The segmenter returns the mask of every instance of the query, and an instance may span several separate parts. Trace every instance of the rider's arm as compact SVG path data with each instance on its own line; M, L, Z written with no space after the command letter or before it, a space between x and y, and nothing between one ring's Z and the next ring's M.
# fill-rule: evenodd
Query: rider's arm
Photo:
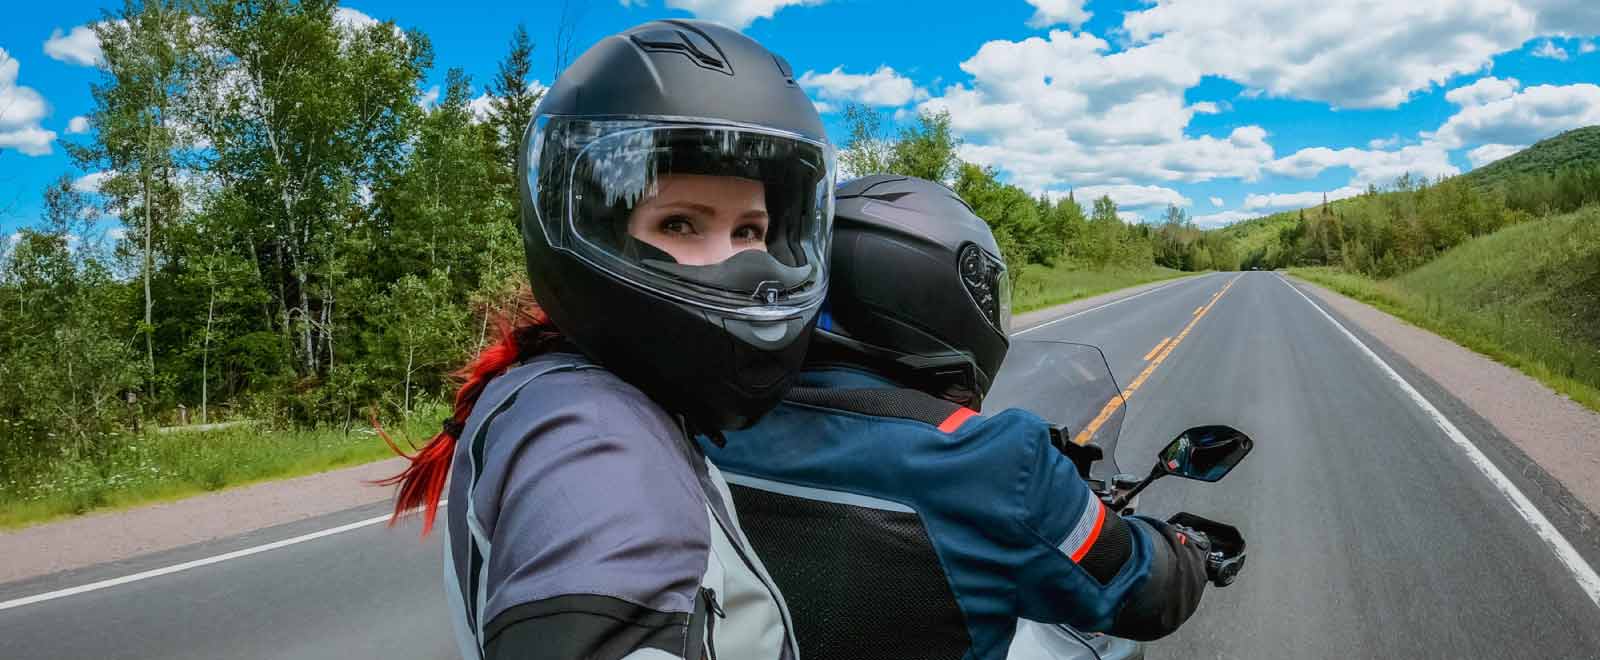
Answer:
M628 413L639 403L603 388L589 387L576 376L537 382L541 391L524 391L513 406L491 424L482 462L487 473L475 483L473 500L477 525L465 550L482 561L464 573L477 583L483 600L467 606L480 613L479 634L484 658L574 660L581 658L698 657L698 636L688 633L699 603L699 585L710 551L709 519L685 450L674 448L679 441L647 415Z
M1137 640L1151 640L1172 633L1196 610L1206 581L1205 553L1164 522L1142 517L1120 517L1105 507L1080 478L1074 465L1049 444L1047 427L1040 423L1027 428L1035 450L1024 495L1023 541L1030 543L1018 580L1018 610L1022 617L1039 621L1068 623L1081 630L1102 632Z

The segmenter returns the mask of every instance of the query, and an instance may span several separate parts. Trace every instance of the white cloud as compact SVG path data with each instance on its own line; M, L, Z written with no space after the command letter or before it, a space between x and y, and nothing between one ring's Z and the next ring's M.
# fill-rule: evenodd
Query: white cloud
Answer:
M1540 33L1564 36L1582 36L1600 34L1600 3L1596 3L1592 0L1521 0L1521 3L1538 12L1537 28Z
M1174 58L1270 95L1322 101L1341 107L1395 107L1415 93L1463 74L1483 69L1495 54L1516 48L1535 35L1535 23L1543 16L1513 0L1415 0L1411 2L1364 0L1308 4L1299 0L1258 0L1246 3L1182 2L1164 0L1145 10L1127 13L1123 25L1135 46L1159 47L1172 53Z
M105 181L114 176L115 172L109 171L101 171L87 174L73 181L72 186L73 190L85 193L98 193Z
M797 80L802 86L812 91L823 100L839 102L852 101L872 106L896 107L929 98L928 93L887 65L882 65L871 74L850 74L837 67L829 72L820 74L808 70Z
M1361 187L1348 186L1329 191L1311 191L1295 193L1255 194L1248 195L1244 203L1244 209L1253 211L1304 208L1318 205L1326 198L1329 202L1356 196L1365 191Z
M1465 86L1450 90L1445 94L1445 98L1450 102L1464 107L1482 105L1486 103L1510 97L1515 94L1522 84L1515 78L1502 79L1494 77L1485 77Z
M1589 82L1562 86L1542 85L1530 87L1508 97L1462 108L1430 136L1446 147L1453 149L1479 144L1528 144L1569 129L1600 124L1600 87Z
M1368 144L1369 149L1377 150L1390 148L1399 144L1401 139L1396 135L1385 138L1376 138L1369 141Z
M52 58L61 61L82 66L98 66L105 62L98 37L90 25L79 25L65 33L59 28L53 29L50 37L44 44L44 52Z
M820 101L813 101L814 107L819 114L826 114L835 112L839 109L828 103Z
M1216 103L1207 101L1193 104L1189 109L1196 114L1220 114L1222 111Z
M489 120L492 110L493 96L486 92L468 102L468 109L472 115L474 123L482 123Z
M619 0L619 4L624 8L643 7L647 5L648 0Z
M1550 40L1546 39L1539 47L1532 52L1533 57L1552 59L1560 61L1564 61L1568 59L1568 53L1562 48L1557 46Z
M1459 174L1459 169L1450 163L1447 150L1437 143L1427 142L1392 151L1349 148L1335 150L1324 147L1307 148L1268 164L1265 169L1270 173L1297 178L1311 178L1330 168L1347 167L1355 171L1350 185L1361 189L1370 184L1387 185L1403 174L1409 173L1414 177L1434 178Z
M1593 41L1585 41L1580 44L1579 49L1579 54L1586 54L1594 52L1597 50L1597 44Z
M1079 187L1074 190L1075 196L1082 200L1094 200L1108 195L1122 209L1136 209L1163 208L1170 204L1182 207L1191 206L1191 201L1173 189L1151 185L1114 184L1116 185L1096 185Z
M824 0L666 0L666 7L685 10L699 18L723 24L741 31L759 18L770 19L778 11L789 6L813 6L823 4Z
M1242 211L1225 211L1217 213L1190 217L1191 221L1201 228L1212 229L1226 226L1242 220L1258 217L1261 215Z
M1061 24L1065 24L1077 28L1090 19L1093 14L1085 9L1086 0L1026 0L1027 3L1035 8L1035 12L1026 24L1031 28L1041 29Z
M335 10L334 19L335 24L348 29L358 30L377 25L379 21L356 9L341 6Z
M56 132L41 128L40 121L50 113L50 106L40 94L31 88L17 85L20 65L5 49L0 48L0 149L14 149L29 156L40 156L52 153L51 145L56 137Z
M437 102L441 94L439 85L434 85L424 92L418 102L419 106L424 109L431 109Z
M106 231L106 236L114 240L122 240L126 238L128 232L125 227L114 227Z
M1117 214L1118 216L1123 222L1131 224L1137 224L1141 223L1145 220L1142 215L1136 212L1123 210L1119 210Z
M1479 167L1511 155L1527 147L1525 145L1486 144L1468 151L1467 158L1474 168Z
M90 123L88 118L84 116L75 116L68 121L67 134L80 134L88 132L90 128Z
M1225 205L1224 200L1219 197L1213 196L1209 198L1209 202L1215 207L1219 208Z

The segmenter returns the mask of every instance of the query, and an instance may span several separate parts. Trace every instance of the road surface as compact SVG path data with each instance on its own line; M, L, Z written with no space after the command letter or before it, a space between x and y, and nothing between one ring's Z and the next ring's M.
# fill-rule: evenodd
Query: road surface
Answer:
M1130 396L1117 459L1128 472L1144 468L1157 449L1186 427L1224 422L1256 438L1256 450L1231 476L1216 485L1164 479L1143 496L1143 511L1162 516L1181 509L1237 524L1251 544L1249 564L1234 587L1208 591L1201 612L1177 634L1148 647L1152 658L1379 657L1423 658L1498 657L1600 658L1600 609L1569 566L1463 450L1379 365L1285 280L1270 272L1189 278L1018 334L1025 339L1071 340L1099 345ZM454 653L441 590L439 536L419 542L415 527L368 525L296 544L110 587L0 610L0 658L449 658ZM231 539L0 587L0 603L239 550L378 516L382 508L365 507ZM1371 339L1355 331L1396 373L1429 400L1496 465L1510 449L1480 420ZM1508 468L1509 479L1573 546L1585 568L1600 564L1600 550L1519 474Z

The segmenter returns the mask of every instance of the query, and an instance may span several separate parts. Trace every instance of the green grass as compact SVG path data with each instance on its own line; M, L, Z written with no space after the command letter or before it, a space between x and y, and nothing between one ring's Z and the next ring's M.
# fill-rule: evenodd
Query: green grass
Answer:
M0 529L21 527L72 515L176 499L204 492L264 481L305 475L392 457L389 447L366 425L359 425L348 435L340 429L273 431L244 426L212 431L133 435L121 437L106 459L97 461L55 461L28 478L0 484ZM404 449L408 440L421 445L434 433L449 409L438 404L420 407L406 423L386 427Z
M1600 411L1600 207L1590 207L1577 212L1513 226L1459 246L1418 269L1383 282L1329 268L1296 268L1288 272L1368 303L1530 375L1588 408Z
M1084 270L1063 266L1048 268L1037 266L1027 266L1018 280L1013 291L1013 313L1019 314L1145 283L1174 278L1190 274L1182 271L1161 267Z

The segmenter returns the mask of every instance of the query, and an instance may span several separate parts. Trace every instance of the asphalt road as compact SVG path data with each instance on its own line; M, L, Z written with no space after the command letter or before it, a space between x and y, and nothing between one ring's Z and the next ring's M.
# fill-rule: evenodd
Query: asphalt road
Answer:
M1215 485L1166 479L1145 492L1142 511L1161 516L1181 509L1237 524L1250 542L1250 560L1238 584L1207 593L1201 612L1177 634L1149 646L1150 658L1519 657L1600 658L1600 610L1530 526L1430 418L1355 345L1276 274L1251 273L1197 277L1026 332L1021 338L1082 341L1100 346L1125 388L1147 374L1130 396L1117 459L1128 472L1148 466L1156 450L1186 427L1223 422L1254 436L1257 449L1229 478ZM454 653L441 590L439 536L418 542L415 529L372 526L167 575L0 611L0 658L449 658ZM378 515L381 509L368 507L177 551L0 586L0 602L244 548ZM1382 348L1363 339L1497 462L1508 449L1469 411L1457 411L1442 391ZM1144 356L1186 327L1191 330L1152 370ZM1592 566L1600 553L1581 531L1565 531ZM1560 528L1566 522L1537 490L1522 489Z

